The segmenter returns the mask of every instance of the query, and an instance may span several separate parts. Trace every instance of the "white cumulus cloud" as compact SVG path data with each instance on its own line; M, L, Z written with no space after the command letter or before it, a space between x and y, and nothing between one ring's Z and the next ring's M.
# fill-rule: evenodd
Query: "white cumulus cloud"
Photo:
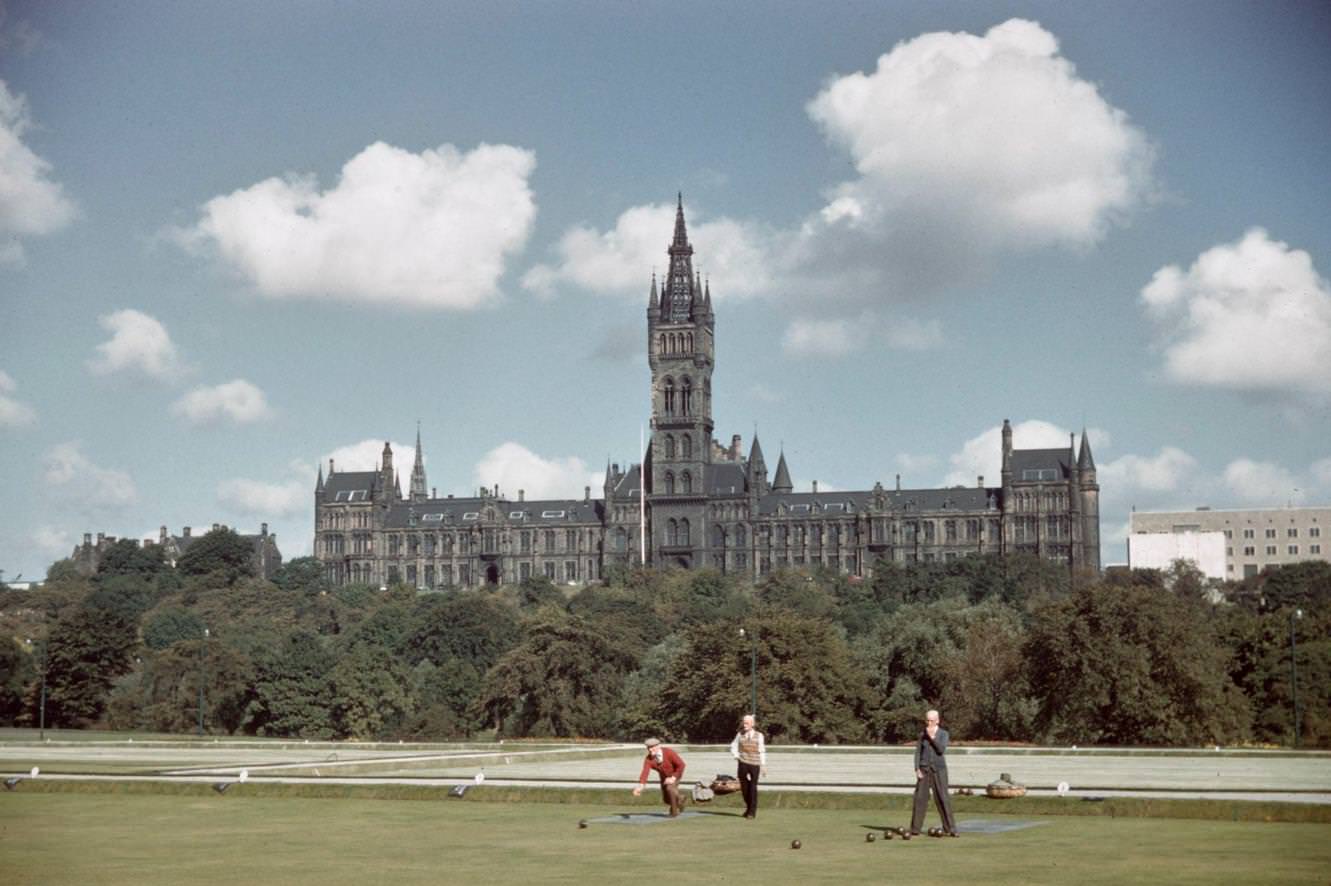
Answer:
M1164 446L1154 455L1128 454L1098 466L1098 478L1106 491L1112 490L1115 496L1136 492L1147 493L1172 493L1183 489L1197 476L1199 467L1197 460L1187 452L1173 446Z
M292 516L312 508L313 485L303 480L295 479L282 483L270 483L242 478L233 478L220 482L216 491L219 502L239 512L252 515L274 517Z
M1272 239L1263 228L1252 228L1238 242L1215 246L1201 254L1186 271L1175 264L1160 269L1140 294L1148 315L1156 323L1162 338L1166 373L1176 382L1257 392L1331 394L1331 284L1318 274L1308 253Z
M869 338L869 331L864 325L845 318L814 319L810 318L797 318L788 325L782 340L783 350L789 355L796 357L839 357L861 348Z
M372 438L338 447L324 454L321 463L325 475L329 472L328 468L331 458L336 471L364 472L377 470L382 463L382 452L386 441ZM395 470L402 474L404 486L408 480L414 461L414 446L398 442L388 441L393 455ZM314 468L311 468L310 484L314 482ZM423 453L424 462L428 465L428 460Z
M964 443L960 450L950 456L951 470L944 479L944 485L973 485L978 475L984 475L986 485L997 486L1001 478L1002 458L1002 424L990 427ZM1014 449L1042 449L1067 448L1070 442L1070 431L1046 421L1033 419L1012 424ZM1107 432L1093 428L1087 430L1093 452L1109 445L1110 438Z
M65 195L60 184L49 177L52 166L23 143L23 136L32 124L24 97L11 92L5 82L0 79L0 264L19 265L25 260L20 237L48 234L65 226L77 216L76 206Z
M527 180L536 165L533 152L510 146L483 144L467 152L448 144L416 153L377 141L346 162L334 187L322 191L313 176L274 177L206 202L196 226L176 234L189 247L210 246L224 263L246 278L260 294L277 298L306 298L389 303L421 308L472 309L496 300L507 257L524 247L537 209Z
M246 380L237 379L214 386L199 386L188 392L172 405L172 411L195 425L206 425L227 422L237 424L252 424L272 417L273 413L262 390Z
M848 152L860 176L837 187L822 214L822 222L847 228L875 228L890 236L921 225L930 231L953 230L953 237L995 247L1086 246L1102 239L1110 225L1138 206L1149 193L1152 149L1144 135L1060 54L1056 37L1034 22L1014 18L979 36L967 33L929 33L901 43L879 58L875 71L836 77L809 104L807 110L831 142Z
M1289 470L1275 463L1259 461L1247 458L1239 458L1229 463L1223 471L1223 485L1229 495L1245 505L1276 507L1291 503L1297 504L1305 498L1306 483Z
M99 318L99 325L111 334L111 338L96 347L96 355L87 362L89 369L96 375L127 373L159 380L169 380L183 369L177 349L163 325L150 315L133 309L123 309Z
M515 500L518 490L523 490L528 500L560 498L583 498L584 486L591 486L594 493L600 490L604 479L603 471L592 471L580 457L546 458L535 453L518 443L510 441L502 444L485 454L473 470L474 484L479 487L491 487L498 483L501 492Z
M78 442L65 442L49 449L43 460L44 480L63 499L75 500L90 508L119 508L134 503L138 497L136 486L127 472L100 467L87 458Z
M12 396L18 387L14 379L5 372L0 369L0 429L13 429L31 426L36 423L36 414L32 407Z
M549 296L565 285L595 293L625 295L646 300L650 283L650 269L656 267L659 279L669 268L667 251L674 228L676 206L665 204L651 204L632 207L621 213L612 229L603 232L581 224L566 231L555 248L557 258L553 263L536 265L523 276L523 286L539 295ZM774 234L753 223L722 217L709 220L694 209L687 215L690 242L707 246L695 259L694 268L709 279L715 299L761 295L772 287L770 241Z

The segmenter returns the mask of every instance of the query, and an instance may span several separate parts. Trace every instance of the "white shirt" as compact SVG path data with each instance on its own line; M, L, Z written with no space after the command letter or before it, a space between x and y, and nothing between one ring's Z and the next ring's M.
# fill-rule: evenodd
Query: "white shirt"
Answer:
M746 737L750 738L755 734L758 742L760 765L765 768L766 764L765 741L764 735L756 730L749 732L741 733ZM738 734L732 742L729 749L732 756L735 760L740 760L739 747L739 743L742 734Z

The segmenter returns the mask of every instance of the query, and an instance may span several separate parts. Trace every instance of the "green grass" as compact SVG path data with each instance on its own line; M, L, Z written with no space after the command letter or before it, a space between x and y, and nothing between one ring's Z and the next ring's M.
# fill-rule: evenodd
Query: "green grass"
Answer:
M868 829L906 823L903 806L843 810L765 808L754 823L736 817L734 805L714 804L705 816L653 825L595 824L580 830L576 822L614 812L654 809L652 802L588 803L479 802L469 799L414 802L262 796L246 784L220 796L194 785L189 793L41 793L24 784L15 793L0 792L0 851L6 882L26 884L71 883L202 884L248 882L291 883L635 883L669 879L685 882L988 883L1325 883L1331 866L1331 825L1044 816L1039 826L1006 834L965 836L960 840L863 841ZM788 847L794 837L804 842L799 852Z

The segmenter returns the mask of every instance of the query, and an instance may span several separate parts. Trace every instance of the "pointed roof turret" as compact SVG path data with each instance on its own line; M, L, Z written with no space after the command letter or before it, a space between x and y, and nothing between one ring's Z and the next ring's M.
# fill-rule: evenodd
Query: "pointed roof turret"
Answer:
M658 310L659 303L658 298L657 281L655 271L653 269L651 284L649 302L649 311L654 311Z
M778 464L772 486L772 492L783 492L788 493L793 491L793 485L784 455L784 450L780 454Z
M428 490L425 471L423 464L423 458L419 420L418 425L415 450L415 459L411 476L410 487L410 493L413 500L426 498Z
M322 464L320 463L318 470L315 493L318 494L322 492L324 484L324 478L322 468Z
M1083 427L1080 449L1077 464L1080 471L1095 471L1095 465L1087 434L1085 427Z
M755 433L751 447L749 458L750 461L759 460L759 461L763 460L763 455L759 439L756 433Z
M667 322L685 322L690 318L695 291L694 275L691 258L694 250L689 243L682 205L682 192L678 199L674 235L668 251L669 267L662 286L660 309L660 318Z

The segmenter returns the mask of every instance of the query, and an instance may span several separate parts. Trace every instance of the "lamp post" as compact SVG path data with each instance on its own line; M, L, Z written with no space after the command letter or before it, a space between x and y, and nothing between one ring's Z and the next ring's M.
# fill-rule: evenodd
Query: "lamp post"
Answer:
M757 676L756 665L757 643L758 639L756 631L749 635L744 628L740 628L739 633L741 638L749 637L751 641L751 703L750 712L756 719L757 713Z
M1302 618L1302 610L1295 608L1290 614L1291 672L1291 684L1293 708L1294 745L1297 750L1300 746L1300 714L1298 700L1296 650L1296 621Z
M203 642L200 653L198 708L198 725L197 730L199 737L203 736L204 728L204 688L205 670L204 666L206 658L207 641L210 635L209 629L205 627L203 633Z
M47 692L47 656L48 652L46 641L41 642L41 653L42 657L40 674L41 678L39 710L39 739L44 741L45 713L45 708ZM26 641L29 646L33 645L33 640L29 637Z

